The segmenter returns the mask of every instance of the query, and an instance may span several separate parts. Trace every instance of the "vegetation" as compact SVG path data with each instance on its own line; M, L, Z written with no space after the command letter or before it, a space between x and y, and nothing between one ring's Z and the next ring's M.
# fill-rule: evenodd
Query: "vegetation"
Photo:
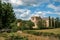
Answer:
M0 28L2 28L2 13L1 15L2 11L2 5L1 0L0 1Z
M60 18L59 17L53 18L52 16L52 19L49 15L49 27L55 28L59 28L60 26Z
M35 29L48 29L55 28L59 28L60 26L60 18L58 16L57 18L51 17L49 15L49 20L48 18L49 22L49 27L46 27L46 21L41 18L37 24L38 28ZM19 19L16 21L21 22L20 30L21 28L21 30L28 29L33 29L33 26L35 26L34 23L29 20L23 20Z
M29 20L25 21L26 20L17 19L17 23L20 22L21 23L19 27L19 29L24 30L33 29L32 26L34 26L34 23Z
M56 28L54 29L50 29L38 30L24 30L27 31L32 31L41 32L45 32L57 34L60 34L60 28Z
M38 29L49 29L49 30L32 30L33 29L34 23L29 20L22 20L22 19L17 19L15 18L15 13L14 13L12 5L10 3L5 3L3 2L2 4L1 0L0 0L0 29L2 29L0 30L0 37L4 37L5 38L5 40L28 40L28 38L27 37L23 37L23 36L19 35L18 34L16 35L15 32L17 32L18 30L27 30L28 29L28 31L23 31L30 34L33 34L33 35L40 36L43 35L43 36L52 36L53 35L53 36L56 36L60 38L60 31L59 30L60 30L59 26L60 27L60 18L58 17L57 18L54 18L52 17L52 18L49 16L49 27L46 27L45 23L46 24L46 21L41 18L37 24L38 25ZM17 27L17 25L16 25L18 22L21 22L21 26L20 27ZM58 28L58 29L50 29L50 28ZM2 33L1 30L3 31ZM11 29L10 31L9 29ZM7 31L6 33L5 31ZM29 29L31 29L29 30ZM8 30L7 30L8 29ZM5 32L5 33L4 32ZM8 33L7 33L8 32ZM20 33L19 34L20 34Z
M0 39L2 36L4 40L28 40L28 38L24 36L24 37L20 35L17 33L11 33L3 32L5 33L0 33Z
M18 30L17 29L16 20L14 10L13 12L13 8L11 4L9 3L8 3L3 2L2 4L2 0L0 0L0 30L1 28L0 33L2 31L3 32L8 31L9 32Z
M49 15L49 27L51 27L51 19Z
M48 36L59 37L60 39L60 30L59 32L60 28L56 28L58 29L52 29L40 30L26 30L23 32L31 34L38 36Z
M1 0L0 1L0 11L1 9L0 14L1 14L0 19L0 23L2 24L0 28L11 28L11 25L10 24L14 22L15 22L16 18L15 19L15 14L13 10L12 5L9 3L3 3L5 2L1 3Z

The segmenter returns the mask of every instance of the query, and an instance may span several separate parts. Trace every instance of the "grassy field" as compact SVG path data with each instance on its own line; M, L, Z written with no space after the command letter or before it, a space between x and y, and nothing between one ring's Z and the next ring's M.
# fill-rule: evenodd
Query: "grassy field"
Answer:
M24 39L25 37L29 39L27 40L60 40L60 39L53 37L42 36L38 36L31 34L25 33L21 31L16 31L18 32L13 33L15 32L11 33L3 33L1 34L0 32L0 40L5 40L7 38L9 40L12 35L14 35L14 38L16 36L20 37L21 35ZM32 31L41 32L45 32L57 34L60 34L60 28L55 28L57 29L50 29L38 30L23 30L26 31Z
M32 31L41 32L45 32L57 34L60 34L60 28L56 28L54 29L50 29L38 30L24 30L27 31Z

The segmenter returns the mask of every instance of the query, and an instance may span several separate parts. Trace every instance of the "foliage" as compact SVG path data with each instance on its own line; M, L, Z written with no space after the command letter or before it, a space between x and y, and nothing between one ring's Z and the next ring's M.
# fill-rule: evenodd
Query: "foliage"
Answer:
M5 33L0 33L0 37L4 37L4 40L27 40L29 39L25 36L17 35L19 34L12 32L14 33L10 33L4 32Z
M51 27L51 17L49 15L49 27Z
M9 3L5 3L3 2L2 4L0 0L0 2L0 10L1 10L0 14L1 14L0 18L2 23L0 24L2 24L2 28L10 28L10 24L14 22L16 20L14 11L13 10L12 5ZM1 8L1 6L2 6L2 7ZM1 28L1 27L0 26L0 28Z
M52 16L52 27L55 28L55 20Z
M47 32L39 32L30 30L28 31L23 31L26 33L32 34L38 36L52 36L60 38L60 34L56 34Z
M22 30L26 30L29 29L25 26L22 26L21 25L20 30L24 31Z
M11 32L16 32L18 29L17 25L15 23L13 24L12 24L11 28Z
M10 36L12 37L8 40L29 40L25 37L17 36Z
M59 17L56 17L55 22L55 26L56 28L60 27L60 21Z
M30 29L32 29L32 28L34 25L34 23L29 20L29 21L26 22L26 26Z
M0 30L2 27L2 14L1 16L2 10L2 5L1 0L0 1Z
M28 29L32 29L32 26L34 26L34 23L29 20L25 20L27 21L19 19L18 18L17 22L21 22L22 25L19 26L19 29L24 30Z

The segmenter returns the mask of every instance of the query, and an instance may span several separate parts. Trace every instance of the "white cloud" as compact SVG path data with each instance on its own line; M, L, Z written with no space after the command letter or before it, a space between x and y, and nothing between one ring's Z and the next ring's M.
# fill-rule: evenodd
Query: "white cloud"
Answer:
M46 13L45 13L42 11L37 11L32 14L30 15L32 16L36 16L45 17Z
M57 11L60 11L60 6L56 6L52 4L49 4L48 7L54 9L56 11L54 12L46 11L48 12L44 11L36 11L32 13L32 11L27 9L14 9L14 11L16 15L17 18L26 19L24 20L30 19L31 16L38 16L45 17L46 14L54 14L52 13L60 15L60 12ZM10 2L13 6L14 7L21 5L30 6L31 6L35 7L40 5L41 4L46 3L50 3L50 1L48 0L4 0L4 2ZM58 0L54 0L56 1Z
M48 8L50 8L54 9L54 12L51 12L51 14L55 14L60 15L60 6L56 6L52 4L50 4L49 3ZM57 1L58 0L56 0L56 1Z
M15 6L23 5L28 6L37 6L43 3L49 3L51 1L47 0L8 0L10 3L11 3ZM8 2L7 1L7 0L5 0L4 1Z
M60 2L60 0L54 0L52 1L59 2Z
M11 3L13 7L16 7L20 5L23 5L23 2L20 0L2 0L2 1L7 3L7 2Z
M15 12L19 12L20 13L16 13L16 17L22 19L27 20L31 18L33 16L37 16L46 17L46 14L54 14L52 13L59 15L60 15L60 12L56 12L46 11L35 11L33 14L31 10L25 9L15 9L14 8Z
M17 5L22 5L24 3L20 0L9 0L10 2L11 3Z
M49 3L48 8L51 8L55 10L53 11L60 11L60 6L56 6L52 4L50 4Z
M31 10L25 9L14 9L15 12L19 12L20 13L16 13L16 17L19 18L26 20L31 18L33 16L38 16L45 17L46 13L43 11L35 11L33 14Z
M43 3L49 3L51 1L47 0L23 0L21 1L25 4L23 5L32 6L37 6Z
M60 12L55 12L56 14L60 16Z
M25 19L25 20L29 19L29 18L31 14L31 10L25 9L14 9L14 11L18 13L15 13L16 15L17 18Z
M30 14L30 10L26 10L19 16L24 17L25 17L29 15Z

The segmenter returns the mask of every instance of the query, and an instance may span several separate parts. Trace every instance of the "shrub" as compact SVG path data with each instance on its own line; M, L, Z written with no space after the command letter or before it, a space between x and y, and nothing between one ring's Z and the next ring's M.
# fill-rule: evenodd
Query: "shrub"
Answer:
M42 32L30 31L25 32L31 34L38 36L48 36L59 37L60 39L60 34L57 34L45 32Z
M28 40L28 38L19 36L11 36L10 40Z

